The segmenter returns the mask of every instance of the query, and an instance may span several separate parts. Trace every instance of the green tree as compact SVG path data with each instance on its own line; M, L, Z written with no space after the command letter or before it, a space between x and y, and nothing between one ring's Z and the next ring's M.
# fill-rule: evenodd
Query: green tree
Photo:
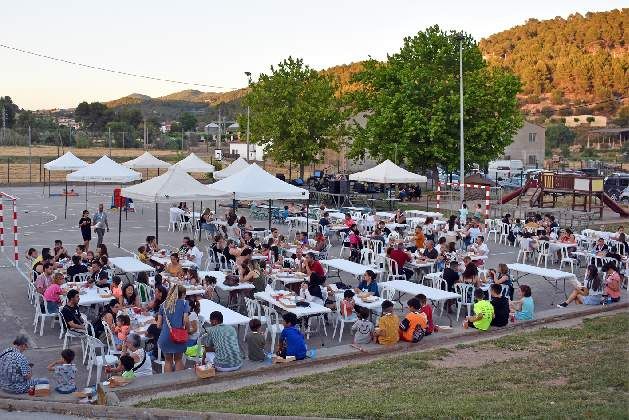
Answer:
M349 113L341 108L341 102L337 95L337 82L330 76L321 74L303 63L302 59L289 57L276 66L271 66L270 74L261 74L258 80L250 86L250 91L244 99L244 108L250 106L250 122L252 141L259 144L266 144L266 152L277 162L293 161L299 164L302 179L305 166L318 161L324 149L338 149L341 126ZM247 127L247 115L240 115L238 119L241 127Z
M548 151L557 148L568 149L568 147L572 145L575 139L576 135L571 129L562 124L554 124L547 127L545 131L546 149Z
M412 37L406 37L401 51L388 57L386 64L370 60L364 63L364 70L355 76L355 80L366 88L352 95L354 111L368 113L368 119L365 127L356 126L350 152L352 157L362 157L366 152L379 159L389 159L407 163L412 168L433 168L439 164L451 171L459 166L459 36L453 32L446 33L436 25ZM501 155L521 125L523 118L519 110L516 95L521 87L518 78L503 70L488 68L474 40L466 34L463 38L465 161L468 167L475 163L483 167L491 160Z
M197 123L197 118L192 114L188 112L184 112L181 116L179 120L180 124L184 131L188 132L189 131L195 131Z
M13 103L11 98L9 96L0 97L0 127L4 127L8 128L12 128L14 124L16 119L16 115L19 111L19 107ZM1 114L4 109L4 116Z

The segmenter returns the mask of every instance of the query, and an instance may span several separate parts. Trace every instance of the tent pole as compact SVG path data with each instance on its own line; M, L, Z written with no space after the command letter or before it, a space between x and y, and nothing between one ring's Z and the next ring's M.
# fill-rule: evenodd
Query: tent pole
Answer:
M271 222L272 214L272 209L271 207L272 203L271 199L269 199L268 204L269 207L268 212L268 224L269 230L271 230L271 226L272 220Z
M85 198L86 210L88 207L88 183L86 180L85 185Z
M192 218L191 231L194 232L195 224L195 203L193 200L192 205ZM193 236L194 238L194 233Z
M64 215L64 219L67 219L67 213L68 195L67 184L67 180L66 178L65 185L65 191L66 189L64 196L65 194L65 200Z
M213 200L215 201L214 205L215 204L214 206L215 210L214 209L214 214L216 217L217 211L217 200Z
M306 216L306 229L308 239L310 237L309 222L309 201L310 203L309 196L308 197L307 201Z
M158 240L158 203L155 203L155 232L156 242L159 243Z
M48 175L48 180L49 198L51 195L51 174L49 170Z
M124 207L120 206L118 207L119 213L119 219L118 238L118 248L122 247L121 246L121 223L122 217L121 219L122 209Z

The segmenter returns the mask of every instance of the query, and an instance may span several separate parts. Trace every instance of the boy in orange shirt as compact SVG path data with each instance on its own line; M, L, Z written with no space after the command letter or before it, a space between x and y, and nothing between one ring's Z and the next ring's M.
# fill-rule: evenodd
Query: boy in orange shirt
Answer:
M400 340L410 342L419 342L415 333L416 328L419 326L425 331L427 327L427 318L425 313L420 313L421 305L417 298L410 298L407 303L409 310L405 317L399 325L399 330Z

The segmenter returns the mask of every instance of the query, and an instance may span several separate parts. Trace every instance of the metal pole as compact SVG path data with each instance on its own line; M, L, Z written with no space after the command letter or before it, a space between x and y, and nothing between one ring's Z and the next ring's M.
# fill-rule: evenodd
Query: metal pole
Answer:
M29 149L29 185L32 181L32 141L31 130L31 126L29 125L28 129Z
M155 233L156 241L158 242L159 238L158 240L158 203L155 203Z
M272 207L271 209L272 202L270 198L268 201L269 208L268 215L268 222L269 229L270 231L271 227L272 219L271 221L272 215Z
M66 178L65 185L65 198L64 215L64 219L67 219L67 211L68 197L67 180Z
M125 133L123 130L122 135L122 147L124 150L125 146L125 142L124 144L125 137Z
M181 132L181 149L183 152L184 148L184 131L182 127Z
M108 132L109 150L109 156L110 158L112 154L112 150L111 133L111 127L108 128Z
M85 185L85 198L86 210L88 206L88 183L86 180ZM49 184L50 186L50 181Z
M247 106L247 130L246 134L247 150L247 159L246 157L247 162L250 162L249 153L250 155L250 147L249 149L250 143L250 106Z
M120 206L118 207L119 213L119 220L118 239L118 248L122 247L121 246L121 223L122 217L121 219L122 210L122 206Z
M463 114L464 110L463 101L463 74L462 51L462 45L463 39L462 34L459 38L459 58L460 94L460 183L460 201L463 202L464 200L464 175L464 129Z

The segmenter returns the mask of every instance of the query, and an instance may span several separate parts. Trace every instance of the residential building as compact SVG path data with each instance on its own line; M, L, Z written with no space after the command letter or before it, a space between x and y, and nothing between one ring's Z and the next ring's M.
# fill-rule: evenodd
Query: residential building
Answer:
M264 152L265 146L257 144L251 143L249 145L249 155L250 155L248 160L253 161L264 161ZM247 150L247 142L233 141L229 143L229 153L232 155L237 155L246 158Z
M525 121L524 124L515 135L511 144L505 148L502 159L509 160L521 160L526 167L531 168L543 167L545 152L545 128L541 126Z

